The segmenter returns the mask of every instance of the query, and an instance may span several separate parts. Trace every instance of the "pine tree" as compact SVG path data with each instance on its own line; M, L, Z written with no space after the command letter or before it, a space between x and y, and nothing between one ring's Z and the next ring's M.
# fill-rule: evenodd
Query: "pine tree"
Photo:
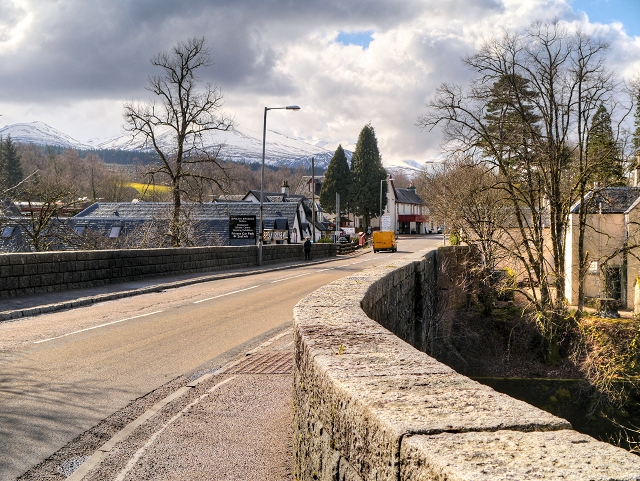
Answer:
M336 212L336 193L340 194L340 204L341 210L345 210L348 206L349 196L351 189L351 175L347 158L341 145L339 145L334 154L329 164L325 173L319 200L323 209L328 212Z
M7 188L7 184L5 180L5 165L4 142L2 136L0 136L0 200L2 199L3 195Z
M593 166L593 180L609 186L626 185L622 156L614 137L611 122L611 117L604 105L601 104L593 117L587 142L587 153L589 160L589 164Z
M351 162L352 186L350 200L350 205L356 215L364 217L364 225L369 227L371 218L380 215L380 190L382 185L382 209L386 204L386 183L381 181L386 179L387 174L382 164L374 128L368 123L361 130Z
M534 139L538 133L538 128L537 124L540 119L535 112L534 105L536 94L531 89L529 81L516 74L509 74L503 76L493 84L491 89L485 117L488 135L480 145L489 155L501 155L504 166L514 169L518 172L528 171L533 153L531 147Z
M4 159L3 166L3 176L5 180L5 185L10 188L20 183L24 177L21 165L21 160L16 147L16 146L8 135L6 139L3 143L3 155Z

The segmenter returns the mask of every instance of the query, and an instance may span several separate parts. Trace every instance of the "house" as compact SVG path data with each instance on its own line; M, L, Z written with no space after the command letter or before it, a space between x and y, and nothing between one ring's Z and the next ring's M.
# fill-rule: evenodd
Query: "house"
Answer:
M433 222L430 217L430 212L426 203L416 192L415 186L411 183L408 188L396 188L393 178L387 177L387 201L382 214L382 219L378 219L378 227L382 223L382 228L385 229L385 221L397 234L425 234L430 232L435 229Z
M10 200L0 201L0 252L12 252L24 250L25 242L25 235L21 225L22 217L20 209Z
M75 249L77 246L74 232L68 228L66 217L58 217L52 214L66 214L73 213L72 209L64 209L55 210L56 206L51 204L35 203L14 202L6 200L0 203L0 252L28 252L40 250L66 250Z
M429 216L430 212L424 200L416 193L416 189L412 182L407 189L395 188L395 206L397 214L397 223L396 231L401 234L425 234L430 232L434 228Z
M263 192L263 205L274 202L294 202L298 204L300 212L302 235L300 238L303 239L307 236L311 237L315 234L314 242L319 239L328 235L330 227L330 223L319 203L319 195L312 199L303 194L290 194L288 182L284 181L280 192ZM260 204L260 190L251 190L242 198L242 201ZM315 231L313 228L312 218L315 216Z
M83 235L87 229L92 232L111 239L116 240L128 235L132 235L149 230L155 225L161 227L156 230L166 236L169 216L172 210L172 204L167 202L97 202L69 220L73 228L79 235ZM187 203L183 204L188 220L186 228L189 232L191 244L199 246L214 245L255 245L256 239L251 235L241 239L231 235L230 227L235 218L256 218L256 235L260 235L259 218L259 204L248 202L214 202L212 203ZM295 202L269 202L263 204L263 214L265 237L265 243L302 243L302 222L299 205Z
M640 252L640 187L609 187L593 190L571 208L567 230L565 262L566 275L565 284L567 301L571 304L577 304L579 276L578 253L578 238L579 232L578 211L582 201L587 207L587 215L584 242L584 249L588 256L588 269L584 280L585 296L589 298L611 298L617 300L622 308L631 308L634 304L635 277L640 274L640 262L636 257Z

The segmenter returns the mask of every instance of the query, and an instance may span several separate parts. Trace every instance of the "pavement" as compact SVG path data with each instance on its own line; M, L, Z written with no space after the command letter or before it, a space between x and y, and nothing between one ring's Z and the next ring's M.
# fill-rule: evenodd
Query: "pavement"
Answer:
M292 480L293 364L292 325L256 347L208 371L181 376L129 404L123 409L113 414L19 477L20 481L51 480L87 481L106 480L130 481L137 480L233 480L271 481ZM174 288L190 284L327 262L336 258L305 262L293 262L256 268L238 269L208 274L184 275L3 300L0 321L8 322L27 316L77 307L103 301Z

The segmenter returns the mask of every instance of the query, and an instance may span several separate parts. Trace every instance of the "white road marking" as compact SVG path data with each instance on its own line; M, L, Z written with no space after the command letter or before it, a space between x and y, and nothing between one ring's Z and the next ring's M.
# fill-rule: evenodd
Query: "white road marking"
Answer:
M123 322L129 320L140 318L163 312L161 309L160 311L156 311L149 313L131 317L99 325L88 328L83 329L65 334L58 336L38 341L34 341L34 344L42 343L68 336L91 330Z
M194 304L195 304L215 299L234 294L242 292L253 289L259 287L260 287L260 285L256 285L251 287L227 293L212 297L195 301L194 300Z
M306 273L298 275L285 278L273 281L270 282L272 283L276 283L292 279L300 277L305 276L312 274L311 272L307 273Z

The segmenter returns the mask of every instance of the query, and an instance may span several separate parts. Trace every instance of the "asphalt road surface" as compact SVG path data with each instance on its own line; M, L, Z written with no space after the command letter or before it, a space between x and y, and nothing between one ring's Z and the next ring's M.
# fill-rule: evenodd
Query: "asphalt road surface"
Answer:
M179 376L217 367L242 351L257 346L266 338L291 326L293 306L305 295L336 279L405 254L442 245L440 236L401 238L398 253L369 253L356 257L296 268L209 282L178 288L0 324L0 480L14 479L108 416L140 397Z

